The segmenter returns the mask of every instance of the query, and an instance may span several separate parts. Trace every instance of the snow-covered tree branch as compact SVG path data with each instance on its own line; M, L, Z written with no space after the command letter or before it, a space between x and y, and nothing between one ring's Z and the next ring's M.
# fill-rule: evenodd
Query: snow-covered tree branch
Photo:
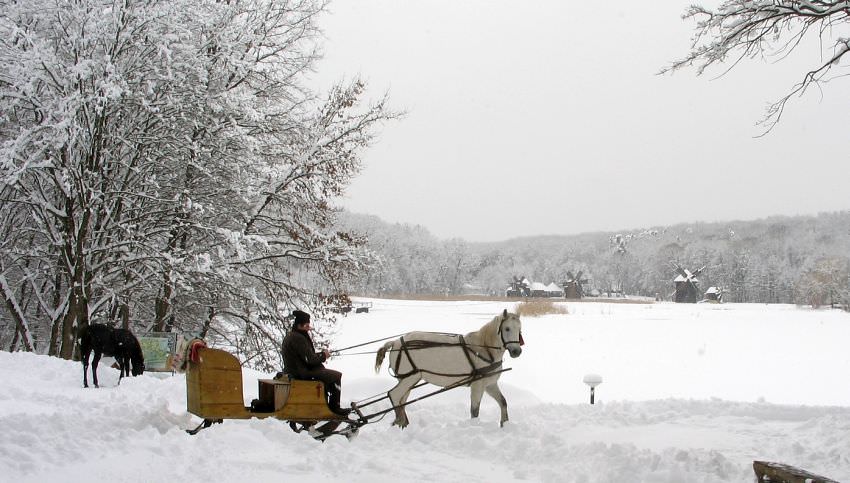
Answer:
M85 0L69 3L35 0L28 2L0 1L0 175L3 215L20 230L18 236L6 236L0 252L9 289L3 292L13 320L27 320L45 351L71 358L75 328L99 320L143 329L226 333L236 330L253 336L232 335L232 340L264 340L255 350L264 354L280 341L271 340L285 329L284 315L294 306L322 313L325 297L342 289L340 284L366 260L360 237L332 229L336 211L332 203L361 168L360 155L381 123L396 116L386 108L386 99L364 107L365 84L357 80L335 87L324 100L305 87L304 78L318 59L318 19L327 3L317 0L215 2L210 0L128 1Z
M817 36L825 47L825 52L787 93L770 105L762 122L768 131L780 120L787 103L791 98L803 94L810 86L846 75L846 66L840 62L850 49L850 2L833 0L727 0L715 9L709 9L699 5L692 5L682 17L696 20L696 31L689 54L666 68L662 72L674 71L690 66L696 66L699 75L712 65L729 63L731 68L743 59L764 57L781 59L797 48L806 36Z

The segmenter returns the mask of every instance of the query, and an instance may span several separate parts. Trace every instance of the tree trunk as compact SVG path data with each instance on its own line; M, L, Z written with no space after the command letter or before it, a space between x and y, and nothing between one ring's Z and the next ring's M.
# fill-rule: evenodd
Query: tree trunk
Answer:
M48 350L48 355L53 356L58 356L60 351L59 343L60 341L60 330L62 326L61 319L57 319L52 322L51 331L50 344Z
M61 271L57 268L54 280L53 306L54 310L53 320L51 320L51 331L50 344L48 350L48 355L53 356L58 356L60 349L59 345L60 339L61 318L58 316L61 297L60 291L61 293L62 280Z
M119 316L121 323L121 327L126 330L130 330L130 323L129 325L130 317L130 309L128 304L122 303L119 309Z
M73 355L73 350L74 334L73 332L74 324L77 319L78 304L74 301L72 295L72 300L69 304L66 312L62 320L61 330L59 344L59 356L64 359L71 360Z
M155 319L153 329L156 332L160 332L164 330L166 320L171 314L171 300L173 292L173 286L169 275L166 271L163 282L162 295L156 298L155 305Z
M15 332L13 338L9 347L9 352L14 352L17 348L20 336L20 333L17 326L16 325Z
M75 283L72 292L67 311L63 319L62 325L60 357L70 360L75 357L75 349L76 335L79 329L89 325L88 308L88 301L85 292L80 284Z
M19 333L25 349L28 353L33 351L33 342L26 317L14 296L15 295L4 276L0 274L0 291L8 311L15 322L16 326L16 338Z

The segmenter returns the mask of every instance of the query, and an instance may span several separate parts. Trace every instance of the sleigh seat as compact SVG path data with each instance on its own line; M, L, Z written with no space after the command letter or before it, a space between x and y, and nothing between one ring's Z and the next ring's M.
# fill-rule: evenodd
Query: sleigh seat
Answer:
M328 408L323 382L291 379L258 379L258 398L252 406L246 406L243 397L242 367L236 357L226 351L204 347L198 349L194 360L188 361L186 374L187 396L187 411L206 420L265 418L270 417L286 420L303 421L341 419Z

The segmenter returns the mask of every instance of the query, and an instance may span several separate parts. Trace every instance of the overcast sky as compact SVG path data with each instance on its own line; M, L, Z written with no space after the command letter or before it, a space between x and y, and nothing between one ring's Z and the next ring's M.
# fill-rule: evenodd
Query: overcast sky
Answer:
M321 85L360 74L375 98L388 91L394 108L407 111L406 118L387 124L376 144L364 154L365 168L340 203L352 211L376 215L387 221L423 225L440 238L460 237L470 241L495 241L521 236L628 230L682 222L756 219L772 215L812 214L850 208L848 185L849 79L840 79L791 102L780 124L764 138L757 124L767 104L783 95L820 59L816 41L803 46L791 58L746 61L721 78L719 69L698 78L694 69L661 76L657 71L688 52L694 22L680 19L690 0L582 2L546 1L335 0L322 22L327 38L316 81Z

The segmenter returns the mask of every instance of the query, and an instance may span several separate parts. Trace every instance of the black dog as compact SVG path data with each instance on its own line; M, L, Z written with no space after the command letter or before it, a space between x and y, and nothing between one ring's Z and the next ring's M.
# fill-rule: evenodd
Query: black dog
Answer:
M138 376L144 372L144 357L139 343L135 336L128 330L110 327L102 324L92 324L81 329L78 335L84 372L84 387L88 387L87 372L89 364L89 356L94 350L94 356L92 366L92 373L94 385L98 388L97 367L102 355L114 357L119 365L120 374L118 384L125 374L129 376L131 372L131 361L132 363L132 376Z

